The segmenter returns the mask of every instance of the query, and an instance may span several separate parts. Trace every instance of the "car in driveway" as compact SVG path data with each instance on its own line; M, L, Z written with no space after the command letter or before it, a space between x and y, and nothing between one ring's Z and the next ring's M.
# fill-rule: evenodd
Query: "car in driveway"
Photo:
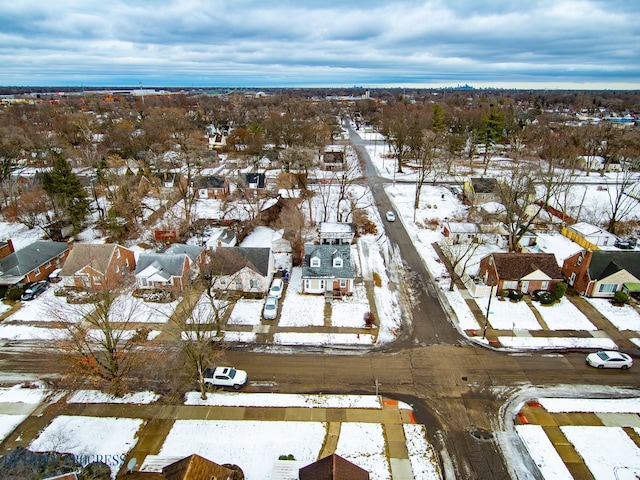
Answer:
M279 298L282 296L284 285L283 279L279 278L275 278L272 283L269 291L268 295L274 297Z
M588 355L587 354L586 361L590 366L597 368L612 368L629 369L633 364L633 360L629 355L616 351L599 351Z
M266 299L263 311L263 317L266 319L275 319L277 314L278 306L278 298L270 295Z
M391 211L387 211L385 215L387 221L392 222L394 222L396 219L395 213Z
M208 388L219 387L232 387L237 390L247 383L248 377L247 373L243 370L239 370L229 366L221 366L213 369L209 368L205 369L204 376L204 382Z
M33 300L41 294L47 289L48 283L45 281L39 281L41 282L36 282L30 285L24 292L21 296L21 301L26 301Z

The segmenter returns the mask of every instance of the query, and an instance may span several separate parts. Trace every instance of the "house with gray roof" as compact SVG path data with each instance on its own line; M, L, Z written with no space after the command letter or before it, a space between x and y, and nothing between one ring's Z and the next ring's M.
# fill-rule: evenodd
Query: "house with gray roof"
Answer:
M192 245L178 244L173 244L161 253L146 253L139 256L134 273L137 287L141 289L157 289L182 291L200 270L206 258L206 252L204 248Z
M617 290L624 290L631 293L635 293L640 290L640 251L633 250L627 251L603 250L582 250L565 259L562 268L562 272L569 284L573 286L578 293L591 297L612 298Z
M307 244L304 248L304 257L302 273L302 292L310 294L321 294L339 297L353 294L355 274L351 261L351 245L315 245Z
M127 248L120 245L111 243L105 244L92 244L74 243L70 253L59 275L64 286L94 290L105 288L113 288L122 283L124 277L134 269L136 265L134 252Z
M47 279L50 273L62 266L67 258L70 248L67 242L37 241L0 259L0 285L8 286L23 285L34 282Z

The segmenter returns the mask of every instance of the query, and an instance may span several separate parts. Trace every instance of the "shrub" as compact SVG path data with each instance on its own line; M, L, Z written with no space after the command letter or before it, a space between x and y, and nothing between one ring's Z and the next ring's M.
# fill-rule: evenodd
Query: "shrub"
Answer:
M614 294L613 301L615 304L619 304L621 305L627 303L629 300L629 295L624 292L620 291L616 291Z
M557 284L554 293L555 299L560 300L564 296L568 287L567 283L562 282Z
M17 287L12 287L7 290L5 297L9 300L16 301L20 300L21 296L24 292L25 291L21 288Z
M281 455L279 456L279 460L284 460L295 461L295 458L293 454L290 454L286 455Z
M514 301L520 301L523 297L524 294L519 290L513 289L512 288L509 292L509 298Z
M502 289L498 292L498 296L503 300L507 297L509 296L509 290L507 289Z

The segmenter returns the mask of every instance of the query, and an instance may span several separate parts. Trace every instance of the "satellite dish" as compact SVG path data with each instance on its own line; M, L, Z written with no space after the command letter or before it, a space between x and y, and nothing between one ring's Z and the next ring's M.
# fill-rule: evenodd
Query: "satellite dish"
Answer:
M133 458L131 458L127 464L127 467L128 473L131 473L136 465L137 461L135 457Z

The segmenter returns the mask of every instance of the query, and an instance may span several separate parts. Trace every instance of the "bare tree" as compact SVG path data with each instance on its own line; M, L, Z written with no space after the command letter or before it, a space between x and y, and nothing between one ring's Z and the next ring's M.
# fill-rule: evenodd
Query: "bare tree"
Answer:
M482 243L481 241L454 242L450 239L446 238L439 243L442 251L449 260L451 266L450 277L449 291L453 291L456 277L462 278L466 272L467 266Z
M108 392L119 397L125 395L132 370L143 361L148 361L139 347L146 341L146 332L142 330L137 331L132 327L136 317L136 302L126 302L125 297L119 297L123 292L123 288L116 288L112 285L93 293L91 303L67 304L62 307L58 305L52 305L50 309L59 320L66 334L59 342L59 346L64 352L71 366L71 372L99 384L106 383Z
M615 234L618 223L620 222L632 212L638 208L638 200L628 194L635 187L637 180L636 172L640 164L637 160L626 164L622 171L617 173L615 181L615 189L609 191L609 203L607 229L609 232Z

